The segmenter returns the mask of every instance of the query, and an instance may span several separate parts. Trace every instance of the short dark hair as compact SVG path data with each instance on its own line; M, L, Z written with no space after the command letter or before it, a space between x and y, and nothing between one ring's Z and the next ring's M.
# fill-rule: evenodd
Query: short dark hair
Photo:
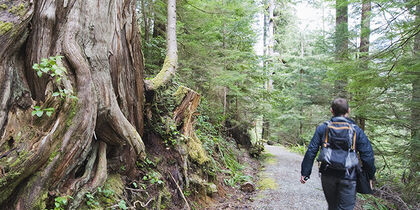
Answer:
M338 116L345 115L349 110L349 106L347 100L343 98L337 98L335 99L334 99L331 105L331 106L334 116Z

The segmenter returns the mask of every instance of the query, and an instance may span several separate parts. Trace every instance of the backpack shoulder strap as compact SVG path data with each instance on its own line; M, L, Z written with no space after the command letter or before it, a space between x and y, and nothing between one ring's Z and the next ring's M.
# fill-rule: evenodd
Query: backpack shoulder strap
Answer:
M350 148L354 151L355 151L356 141L356 132L355 125L351 123L349 123L352 130L353 135L352 138L352 148Z
M327 147L328 139L329 126L330 126L332 122L329 120L327 121L325 121L324 124L326 124L325 132L325 136L323 146L326 147Z

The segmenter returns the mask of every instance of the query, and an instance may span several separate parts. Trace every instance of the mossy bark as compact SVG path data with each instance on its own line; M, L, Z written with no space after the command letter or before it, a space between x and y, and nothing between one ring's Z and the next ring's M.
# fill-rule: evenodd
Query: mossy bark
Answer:
M45 193L60 195L74 195L72 208L76 208L83 197L82 193L95 189L104 183L107 177L109 159L123 161L127 168L134 171L136 159L145 157L144 146L141 136L143 132L143 94L144 90L143 73L143 59L135 13L135 1L130 0L97 2L91 1L41 0L37 1L1 1L0 20L2 24L0 39L1 46L0 53L0 126L0 206L10 209L32 209L36 206L42 206ZM64 55L63 65L69 73L63 80L64 88L73 90L78 99L51 97L51 90L56 88L48 76L38 77L31 67L34 63L39 63L41 59L58 55ZM51 117L44 116L40 118L31 115L34 104L43 107L54 107L55 111ZM108 153L109 148L113 150L112 154Z

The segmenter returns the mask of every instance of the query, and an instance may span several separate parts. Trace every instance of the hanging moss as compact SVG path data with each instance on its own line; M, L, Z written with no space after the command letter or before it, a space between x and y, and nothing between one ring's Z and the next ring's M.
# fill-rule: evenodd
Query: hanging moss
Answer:
M6 33L12 29L14 25L13 23L0 21L0 35L2 35Z

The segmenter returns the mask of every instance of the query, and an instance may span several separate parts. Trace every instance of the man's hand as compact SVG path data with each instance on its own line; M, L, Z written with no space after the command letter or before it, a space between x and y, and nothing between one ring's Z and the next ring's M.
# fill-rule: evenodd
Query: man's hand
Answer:
M373 190L373 180L371 180L369 181L371 189Z
M301 176L300 182L303 184L307 183L305 182L310 178L304 177L306 176Z

